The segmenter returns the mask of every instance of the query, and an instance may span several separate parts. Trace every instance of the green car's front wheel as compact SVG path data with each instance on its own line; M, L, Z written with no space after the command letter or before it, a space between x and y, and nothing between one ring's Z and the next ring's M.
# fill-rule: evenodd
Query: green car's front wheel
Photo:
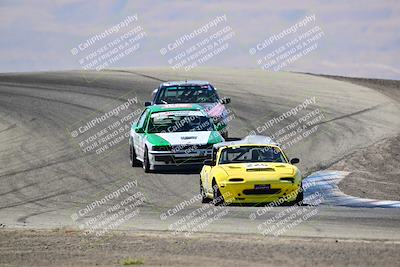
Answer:
M226 140L228 139L228 131L226 130L221 132L221 136Z
M147 147L145 147L144 155L143 160L143 168L145 172L145 173L149 173L150 171L150 165L148 151Z
M138 161L136 155L133 145L130 145L130 161L131 167L135 167L140 166L140 164L139 159Z

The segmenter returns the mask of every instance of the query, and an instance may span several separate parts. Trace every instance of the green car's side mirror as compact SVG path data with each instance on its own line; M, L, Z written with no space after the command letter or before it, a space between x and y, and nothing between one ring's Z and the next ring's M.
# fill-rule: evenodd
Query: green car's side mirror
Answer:
M134 128L136 133L144 133L144 129L139 127L136 127Z
M133 122L131 127L133 128L136 133L144 133L144 129L140 127L137 126L137 122Z
M226 98L222 100L222 104L227 104L231 103L231 99L230 98Z

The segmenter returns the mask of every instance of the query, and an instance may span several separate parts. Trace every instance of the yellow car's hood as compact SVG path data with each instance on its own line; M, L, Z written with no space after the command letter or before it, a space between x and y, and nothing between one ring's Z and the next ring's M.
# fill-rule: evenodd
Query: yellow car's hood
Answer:
M264 175L280 177L287 176L294 176L297 168L290 164L286 163L233 163L231 164L224 164L219 166L230 176L237 176L239 177L245 174L253 175L257 176L257 174Z

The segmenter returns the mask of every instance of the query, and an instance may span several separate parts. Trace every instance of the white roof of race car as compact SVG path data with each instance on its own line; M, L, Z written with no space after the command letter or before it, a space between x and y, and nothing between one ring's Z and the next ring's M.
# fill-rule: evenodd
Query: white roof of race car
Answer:
M239 145L251 144L262 145L273 145L280 146L280 144L272 140L272 138L266 136L256 135L249 135L238 141L230 141L214 144L214 148L218 149L218 148L226 146Z
M200 85L198 86L207 85L211 84L207 81L195 80L188 80L186 81L170 81L162 83L161 86L176 86L193 85Z

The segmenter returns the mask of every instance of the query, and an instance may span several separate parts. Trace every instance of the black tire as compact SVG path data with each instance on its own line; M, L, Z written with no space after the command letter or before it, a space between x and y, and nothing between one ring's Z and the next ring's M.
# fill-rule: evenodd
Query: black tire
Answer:
M299 192L297 195L295 202L297 204L301 205L303 201L304 197L304 191L302 185L303 184L301 184Z
M304 196L304 191L301 183L300 188L295 200L288 203L288 204L293 205L297 205L301 206L303 202Z
M145 173L149 173L150 171L150 163L148 157L148 150L146 146L145 148L143 160L143 168Z
M215 206L218 206L224 204L224 199L217 184L215 180L214 179L212 183L213 191L213 202Z
M136 155L133 144L131 145L130 146L130 161L131 167L135 167L140 166L140 162L141 161L137 160Z
M202 199L202 203L208 203L212 200L206 196L203 185L202 186L202 182L200 178L200 192Z
M221 133L222 137L226 140L228 139L228 131L227 130L222 132Z

